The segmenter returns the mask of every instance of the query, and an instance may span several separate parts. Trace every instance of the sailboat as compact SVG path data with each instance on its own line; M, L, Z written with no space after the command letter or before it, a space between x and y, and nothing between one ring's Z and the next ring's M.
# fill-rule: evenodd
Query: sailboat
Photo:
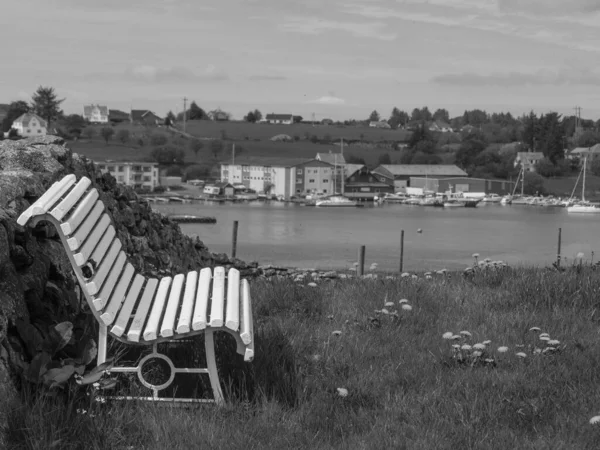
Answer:
M509 204L526 204L524 193L524 167L521 167L511 195L503 197L500 202L500 203L504 205ZM515 193L519 183L519 180L521 180L521 192L520 196L515 197Z
M572 213L600 213L600 207L591 204L585 200L585 188L586 174L587 156L584 160L582 171L583 176L582 189L581 201L571 206L567 206L567 212Z

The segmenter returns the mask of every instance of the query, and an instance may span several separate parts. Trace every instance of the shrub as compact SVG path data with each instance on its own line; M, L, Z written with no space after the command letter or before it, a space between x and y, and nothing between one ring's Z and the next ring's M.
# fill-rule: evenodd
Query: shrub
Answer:
M162 134L152 134L150 137L150 141L151 145L156 146L163 146L167 144L168 140L166 136Z

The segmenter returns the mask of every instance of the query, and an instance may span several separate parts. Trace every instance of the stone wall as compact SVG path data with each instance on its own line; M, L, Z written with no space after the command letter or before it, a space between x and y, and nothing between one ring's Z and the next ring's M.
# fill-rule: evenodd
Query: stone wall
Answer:
M72 152L59 137L43 136L16 141L6 140L0 142L0 387L13 386L38 350L41 342L48 338L52 326L63 321L72 321L77 327L94 326L90 315L82 316L82 297L68 259L54 228L42 222L35 230L19 226L16 222L17 217L54 182L71 173L80 178L86 175L100 192L100 196L111 216L119 237L130 260L137 270L148 276L161 276L217 265L234 266L240 269L243 276L259 275L256 263L248 264L238 260L229 260L225 254L212 254L200 240L183 235L178 225L161 214L153 212L147 202L141 201L130 188L118 185L112 176L100 173L91 161Z

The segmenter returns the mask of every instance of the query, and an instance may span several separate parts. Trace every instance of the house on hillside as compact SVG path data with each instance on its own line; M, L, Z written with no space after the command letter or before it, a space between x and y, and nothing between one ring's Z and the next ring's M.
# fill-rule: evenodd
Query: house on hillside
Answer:
M382 120L378 121L372 121L369 123L369 127L385 129L391 129L391 126L385 120Z
M441 179L459 177L468 177L467 173L455 165L408 165L391 164L387 165L381 165L374 169L372 172L379 181L394 187L396 191L406 187L411 187L411 178Z
M461 132L470 133L471 133L478 130L478 128L472 125L468 124L467 124L460 129Z
M600 159L600 144L597 144L591 147L578 147L572 150L568 155L568 159L579 159L583 161L587 157L588 163L597 159Z
M18 134L23 137L38 136L47 134L47 122L43 119L37 115L32 113L25 113L13 121L11 128L17 130Z
M126 122L130 121L130 114L127 113L119 110L114 110L110 109L108 113L108 119L110 122L117 123Z
M434 121L429 124L429 131L444 132L442 133L449 132L453 132L451 125L445 122L438 120Z
M229 116L226 112L222 111L217 111L214 113L213 120L216 121L227 121L229 120Z
M93 105L84 105L83 118L88 121L92 123L109 123L109 110L107 106L103 105Z
M267 114L265 117L265 122L272 124L286 124L288 125L293 124L293 115L291 114L280 114L270 113L272 114Z
M544 158L544 154L541 152L518 152L514 162L514 167L521 166L524 168L525 172L535 172L535 166L538 162Z
M133 187L136 189L141 189L149 191L153 191L158 186L160 182L158 164L154 162L129 161L120 161L116 162L107 160L107 161L96 163L99 170L104 173L110 173L116 179L118 183Z
M132 124L145 125L156 125L163 124L164 120L149 110L131 110L129 119Z

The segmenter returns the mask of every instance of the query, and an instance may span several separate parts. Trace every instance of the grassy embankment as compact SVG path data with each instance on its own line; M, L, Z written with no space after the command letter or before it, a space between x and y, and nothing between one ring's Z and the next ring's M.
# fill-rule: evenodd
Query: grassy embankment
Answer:
M221 139L223 129L229 142L235 142L240 156L286 157L295 158L314 158L318 152L340 151L339 145L314 143L304 139L304 135L309 132L323 139L328 134L333 138L360 139L360 134L364 133L365 144L361 146L355 145L345 147L345 153L364 158L367 163L376 166L380 155L389 152L393 159L396 153L389 149L376 147L372 142L376 140L400 140L406 138L406 132L399 130L378 130L366 127L344 128L321 126L312 127L308 125L298 124L289 126L283 125L253 124L242 122L226 122L194 121L188 123L187 132L200 138ZM136 143L139 137L148 135L148 131L145 127L128 124L121 124L114 127L116 133L121 129L128 129L133 137L125 144L119 143L114 135L107 145L99 134L100 126L94 126L98 133L91 139L84 138L70 143L70 148L94 160L127 160L149 158L152 148L147 138L145 145L141 147ZM190 164L214 161L209 142L205 142L204 148L196 155L186 148L186 163ZM294 142L274 142L269 139L278 134L299 135L301 140ZM150 133L165 134L176 140L173 134L163 128L151 129ZM221 159L226 159L230 155L221 155ZM187 144L187 140L182 140L183 146Z
M256 358L232 383L238 385L245 378L248 398L235 398L224 408L175 409L133 404L60 405L58 401L35 402L27 407L10 409L6 448L77 448L162 449L214 448L233 449L266 448L325 448L496 449L596 449L600 440L600 426L589 425L590 418L600 413L600 343L598 339L598 291L600 272L588 268L561 273L546 270L506 269L500 273L478 273L471 280L434 274L432 279L358 280L302 287L290 282L253 282L253 294L256 340ZM462 364L452 357L452 344L478 343L492 340L476 364ZM534 354L534 347L542 349L550 345L529 328L536 326L559 341L557 352ZM457 333L467 329L473 336L454 341L441 339L445 332ZM400 307L404 297L413 308L409 312ZM471 362L474 349L461 352ZM374 313L384 308L399 315ZM338 388L347 389L348 396L340 395ZM498 352L500 346L508 346L507 353ZM85 406L87 414L76 412ZM481 362L493 357L494 363Z

